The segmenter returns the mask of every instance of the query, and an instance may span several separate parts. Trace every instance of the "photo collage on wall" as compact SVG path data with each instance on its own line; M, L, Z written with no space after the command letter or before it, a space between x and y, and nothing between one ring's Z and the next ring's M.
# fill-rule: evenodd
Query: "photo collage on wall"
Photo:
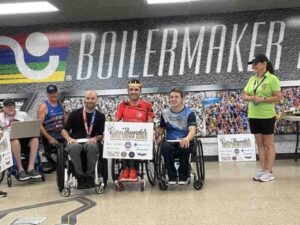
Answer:
M193 109L196 115L198 127L197 126L198 135L209 137L214 137L220 134L237 134L250 133L247 115L247 107L248 103L242 100L242 90L222 90L218 91L196 91L186 92L185 101L185 105ZM296 133L296 127L294 123L280 119L280 113L292 107L296 107L300 105L300 87L282 87L283 102L275 105L276 112L275 134L292 134ZM127 99L127 95L108 96L104 95L99 98L97 106L97 109L104 113L107 121L112 121L118 104ZM154 121L156 125L159 125L161 111L169 106L168 97L168 93L153 93L140 96L153 104L153 109L155 113L155 117ZM71 97L73 96L65 96L63 103L65 109L68 114L75 109L83 106L84 102L84 98L81 96Z

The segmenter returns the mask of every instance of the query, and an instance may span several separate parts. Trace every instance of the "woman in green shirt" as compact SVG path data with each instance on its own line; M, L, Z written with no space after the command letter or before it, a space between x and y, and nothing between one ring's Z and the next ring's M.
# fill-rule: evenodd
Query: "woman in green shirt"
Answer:
M266 182L274 180L274 176L272 172L272 169L276 154L273 137L275 120L275 102L279 102L281 98L281 92L279 79L274 74L274 70L272 64L264 54L257 54L253 60L248 63L252 65L255 75L250 78L244 89L243 101L249 101L248 108L248 116L251 133L255 135L256 142L258 147L258 152L261 168L253 178L253 180L258 181Z

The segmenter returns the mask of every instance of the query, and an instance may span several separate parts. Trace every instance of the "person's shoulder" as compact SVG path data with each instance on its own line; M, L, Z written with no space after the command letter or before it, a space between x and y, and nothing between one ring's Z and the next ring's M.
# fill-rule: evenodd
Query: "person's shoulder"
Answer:
M144 107L151 107L152 105L153 104L149 101L142 99L140 101L140 105Z
M124 107L130 104L129 103L127 100L123 100L123 101L119 103L118 107Z
M101 117L105 117L105 115L101 112L98 110L96 110L96 114Z
M83 110L83 108L79 108L74 110L70 113L70 115L74 115L81 114Z

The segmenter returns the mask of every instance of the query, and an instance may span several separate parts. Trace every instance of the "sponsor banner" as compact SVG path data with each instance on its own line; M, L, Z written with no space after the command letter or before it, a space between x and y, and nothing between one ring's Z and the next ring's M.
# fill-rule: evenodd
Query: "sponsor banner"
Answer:
M13 162L11 148L9 134L9 132L5 131L2 138L1 137L0 144L0 172L4 171L5 170L13 165Z
M153 158L153 123L147 123L125 122L106 122L105 125L104 146L103 155L104 158L134 159L137 160L149 160Z
M255 140L254 135L250 134L239 134L235 135L218 135L218 154L219 162L223 162L244 161L256 161Z

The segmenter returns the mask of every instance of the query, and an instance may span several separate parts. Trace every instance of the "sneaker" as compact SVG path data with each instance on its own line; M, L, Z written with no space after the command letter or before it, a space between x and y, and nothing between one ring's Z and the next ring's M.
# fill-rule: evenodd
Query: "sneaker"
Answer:
M267 171L266 170L262 176L260 176L259 181L263 182L267 182L271 181L275 179L273 174L271 172Z
M189 179L186 178L179 178L179 180L178 184L181 185L186 185L187 184L187 180Z
M19 172L18 180L19 179L21 181L29 180L30 178L30 176L23 170Z
M177 183L177 181L175 177L174 179L170 179L168 182L169 185L176 185Z
M129 180L130 181L137 181L137 170L135 169L130 169Z
M42 178L41 174L37 171L35 170L30 170L32 171L28 171L27 174L31 177L29 178L38 179Z
M255 175L253 178L254 181L259 181L261 176L264 174L264 170L262 169L260 169Z
M119 175L119 180L122 181L128 181L129 177L129 170L130 169L127 168L123 169L120 176Z
M0 197L6 197L7 195L7 193L2 191L0 191Z

